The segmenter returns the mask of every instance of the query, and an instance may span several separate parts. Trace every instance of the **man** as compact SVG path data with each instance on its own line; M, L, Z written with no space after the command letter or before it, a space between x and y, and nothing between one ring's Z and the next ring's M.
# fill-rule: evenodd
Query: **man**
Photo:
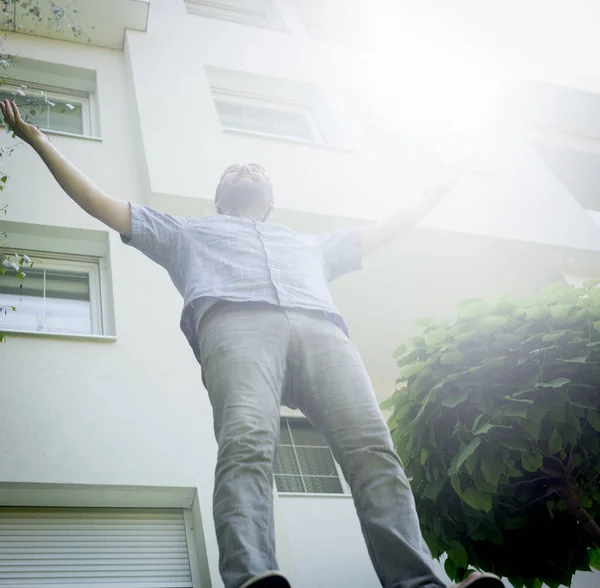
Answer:
M288 582L277 570L273 518L273 466L279 433L280 403L300 409L326 438L350 485L367 547L381 583L386 588L431 588L443 586L432 570L432 558L422 538L410 486L395 452L358 351L347 336L345 323L334 307L326 282L360 267L363 255L371 253L408 231L440 201L453 183L429 192L412 211L400 214L385 223L319 236L298 234L284 226L266 223L273 206L273 188L263 168L255 164L229 166L221 178L215 196L217 215L206 218L175 218L146 207L111 198L95 185L57 151L40 131L23 121L15 104L5 100L0 106L8 126L35 149L66 193L84 210L121 234L123 240L166 268L184 300L181 326L202 366L202 378L212 403L218 451L213 507L220 558L220 571L226 588L287 588ZM490 575L474 574L461 585L478 584L477 588L502 587L498 579Z

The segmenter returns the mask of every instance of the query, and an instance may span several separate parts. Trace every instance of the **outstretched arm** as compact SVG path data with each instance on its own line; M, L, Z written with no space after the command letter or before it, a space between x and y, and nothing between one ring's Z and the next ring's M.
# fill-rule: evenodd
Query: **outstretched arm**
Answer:
M435 208L442 200L456 185L459 179L459 174L455 174L451 179L443 184L426 191L412 208L400 211L383 221L365 227L361 229L363 255L367 255L376 251L402 236L412 229Z
M40 156L56 180L66 193L85 211L122 235L130 236L132 231L130 208L128 202L111 197L102 190L88 178L50 143L46 136L34 126L25 122L22 118L18 108L15 103L5 99L0 104L0 108L6 123L18 137L30 145Z

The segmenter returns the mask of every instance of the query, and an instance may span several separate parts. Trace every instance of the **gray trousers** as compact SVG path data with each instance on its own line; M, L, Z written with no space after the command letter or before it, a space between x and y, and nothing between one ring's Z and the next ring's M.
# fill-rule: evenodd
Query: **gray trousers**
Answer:
M215 480L213 512L220 555L220 570L226 588L238 588L243 582L265 571L278 569L275 553L273 502L273 467L279 432L281 403L300 409L327 440L351 490L369 554L382 585L386 588L430 588L444 586L433 572L431 556L422 538L411 490L374 395L370 381L357 349L338 327L321 315L258 304L221 303L202 319L198 331L204 383L212 403L218 452Z

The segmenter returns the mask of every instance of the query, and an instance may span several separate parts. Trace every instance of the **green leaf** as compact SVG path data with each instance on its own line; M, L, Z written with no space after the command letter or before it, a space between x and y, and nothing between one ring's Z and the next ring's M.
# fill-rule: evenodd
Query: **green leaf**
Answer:
M393 354L393 358L396 359L400 357L406 353L407 351L407 347L405 344L401 344L403 345L398 346L394 352Z
M495 342L500 345L505 346L514 346L520 344L522 340L519 336L507 333L503 333L501 334L495 335Z
M452 475L450 478L450 482L452 487L458 496L462 496L462 490L460 482L460 479L458 475Z
M538 441L541 431L541 421L529 414L527 419L519 423L521 427L527 431L535 441Z
M474 318L482 315L488 310L489 306L487 302L481 299L471 299L462 301L458 305L458 316L461 318Z
M442 478L427 484L423 493L423 497L427 498L435 503L439 495L446 483L446 478Z
M491 495L479 492L474 488L466 488L462 494L463 499L472 509L488 512L492 509L492 499Z
M596 321L593 323L593 327L598 331L600 331L600 321Z
M447 551L449 559L450 557L458 568L466 568L468 565L468 555L466 550L463 545L459 545Z
M478 448L482 441L482 440L479 436L473 440L460 452L455 456L448 470L448 475L453 476L458 473L459 469L464 463L467 458Z
M396 400L395 395L392 395L381 402L379 406L380 406L381 410L389 410L395 408L396 404Z
M478 464L478 457L476 453L472 453L465 461L464 466L470 476L473 476L475 470Z
M421 371L425 366L425 361L418 361L405 366L401 368L400 372L403 377L407 379Z
M421 349L427 347L427 345L423 337L422 336L413 337L413 338L409 340L414 348L419 348Z
M533 454L531 453L523 453L521 457L521 462L523 469L529 472L536 472L542 467L543 461L543 455L540 453Z
M504 397L505 400L513 402L519 402L531 405L533 404L533 400L525 399L514 398L510 396L506 395Z
M5 175L1 177L0 180L2 183L6 183L8 178L9 177Z
M457 575L458 571L457 567L453 560L449 556L444 563L444 570L450 579L453 581L458 579Z
M435 329L424 334L424 338L427 345L436 345L441 343L447 339L448 334L446 329Z
M491 424L487 423L489 424L482 425L481 427L474 431L475 436L476 435L482 435L486 434L493 429L510 429L512 428L508 426Z
M504 469L502 464L496 461L486 460L481 463L481 469L484 476L487 481L492 487L497 488L498 483Z
M468 394L464 391L459 391L456 393L448 396L448 397L441 401L441 405L448 408L454 408L468 399Z
M588 279L583 282L583 287L589 290L590 290L599 284L600 284L600 280L596 279Z
M524 440L518 437L513 438L508 438L500 440L500 444L508 449L513 451L517 451L521 452L526 450L529 444Z
M415 319L414 324L419 327L424 328L430 326L433 322L434 321L430 318L426 317L424 318Z
M427 461L429 454L427 450L421 447L420 460L421 465L425 465L425 464Z
M566 363L586 363L587 361L587 356L578 356L580 357L576 357L564 360L560 360Z
M427 367L433 366L439 359L441 355L441 353L440 352L436 352L427 359L425 363Z
M549 440L549 454L555 454L559 453L562 449L562 440L560 435L556 428L554 429L551 436Z
M455 342L460 344L465 343L469 341L475 340L480 334L478 330L470 330L460 334L454 337Z
M463 354L459 351L450 351L441 355L440 360L441 365L450 365L459 364L462 360Z
M571 382L570 378L560 377L548 382L541 382L535 385L536 388L560 388Z
M504 326L508 323L508 316L486 316L481 322L482 328L488 331Z
M600 414L597 409L587 410L587 420L590 425L598 432L600 432Z
M598 548L592 549L589 551L590 561L590 566L596 570L600 570L600 547L596 547Z
M552 342L556 341L566 335L569 331L565 330L561 330L559 331L545 334L542 338L542 342Z
M527 418L528 414L528 405L520 403L510 403L498 407L494 412L495 416L506 417Z

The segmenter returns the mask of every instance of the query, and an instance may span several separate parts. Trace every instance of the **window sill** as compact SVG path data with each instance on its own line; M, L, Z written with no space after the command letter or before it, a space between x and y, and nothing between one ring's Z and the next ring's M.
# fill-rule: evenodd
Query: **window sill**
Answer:
M287 497L294 498L304 497L311 498L352 498L352 495L349 493L313 493L291 492L278 492L278 496L283 498Z
M3 329L0 323L0 332L7 335L7 339L11 336L24 337L60 339L67 340L92 341L106 343L112 343L117 341L116 336L108 335L91 335L77 334L59 333L10 329Z
M60 136L77 139L93 141L98 142L102 142L103 138L95 136L78 134L55 130L40 128L41 132L47 135ZM4 123L0 123L0 128L6 131L7 127ZM7 134L11 134L10 132Z
M381 152L371 151L367 154L372 158L380 160L402 161L431 166L448 168L449 169L454 169L485 175L490 175L494 174L490 170L468 164L462 164L459 162L454 163L450 162L445 162L440 159L431 159L415 157L387 152Z
M40 129L44 134L55 136L59 136L77 139L97 142L101 142L104 140L100 137L83 135L54 130Z
M273 141L284 142L302 146L346 153L351 153L354 151L345 147L303 140L290 137L286 137L268 134L225 127L222 127L222 131L227 134L232 134L246 136L259 139L263 139Z
M229 18L225 16L220 16L202 11L202 9L187 8L187 13L204 18L238 24L238 25L247 26L264 30L267 30L279 33L284 33L288 34L291 32L287 27L274 24L268 24L252 23L239 19L233 17Z

